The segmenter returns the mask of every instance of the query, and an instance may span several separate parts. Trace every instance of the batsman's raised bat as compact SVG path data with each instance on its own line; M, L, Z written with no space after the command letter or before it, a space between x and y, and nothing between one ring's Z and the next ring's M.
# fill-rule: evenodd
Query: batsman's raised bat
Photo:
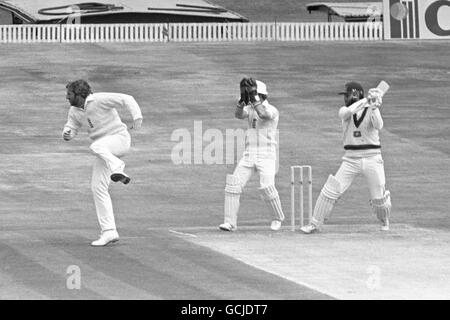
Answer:
M385 81L383 80L378 84L377 88L381 91L383 96L385 96L383 95L387 93L386 92L390 89L390 85Z

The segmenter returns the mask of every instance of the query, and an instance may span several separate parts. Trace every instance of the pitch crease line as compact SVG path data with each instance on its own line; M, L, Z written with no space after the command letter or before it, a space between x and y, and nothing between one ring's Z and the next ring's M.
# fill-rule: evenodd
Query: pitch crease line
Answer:
M193 237L193 238L197 238L197 236L193 234L181 232L173 230L169 230L169 232L179 235Z

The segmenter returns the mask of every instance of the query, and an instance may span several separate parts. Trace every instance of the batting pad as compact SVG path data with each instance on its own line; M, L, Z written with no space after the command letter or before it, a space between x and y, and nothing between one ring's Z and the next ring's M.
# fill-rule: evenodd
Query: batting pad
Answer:
M318 228L323 224L324 220L325 217L329 217L336 201L336 199L333 199L326 196L323 191L320 193L315 205L313 216L311 222L314 225Z
M230 223L233 227L237 228L237 215L239 210L240 202L240 195L242 191L239 178L233 175L227 175L226 180L225 192L224 209L224 223Z
M391 200L390 195L390 191L386 190L384 194L384 197L380 199L374 199L370 200L371 205L378 219L379 220L383 222L388 218L390 217L391 208L392 208Z
M225 192L228 193L237 194L241 194L242 192L242 186L241 188L239 177L234 175L227 175L226 180Z
M329 176L321 192L328 198L335 200L336 200L340 197L341 193L341 187L340 183L333 175L329 175Z
M283 212L279 195L274 185L271 185L264 188L260 188L259 191L261 192L261 196L262 198L269 206L271 208L274 215L273 219L275 220L284 221L285 217Z

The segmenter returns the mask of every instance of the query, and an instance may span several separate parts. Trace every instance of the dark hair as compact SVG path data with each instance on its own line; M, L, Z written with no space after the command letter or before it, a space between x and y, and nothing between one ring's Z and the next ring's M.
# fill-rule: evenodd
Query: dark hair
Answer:
M92 91L90 86L87 81L83 80L84 79L80 79L75 81L69 82L66 86L66 88L70 91L71 91L76 95L78 95L84 98L85 98L91 94L92 94Z

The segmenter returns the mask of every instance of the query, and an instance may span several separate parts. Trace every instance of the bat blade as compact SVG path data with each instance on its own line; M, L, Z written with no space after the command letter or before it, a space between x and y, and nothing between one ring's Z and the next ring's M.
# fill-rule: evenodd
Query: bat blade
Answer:
M387 93L387 92L390 88L390 86L386 81L382 80L378 85L377 88L380 89L383 94L383 95Z

